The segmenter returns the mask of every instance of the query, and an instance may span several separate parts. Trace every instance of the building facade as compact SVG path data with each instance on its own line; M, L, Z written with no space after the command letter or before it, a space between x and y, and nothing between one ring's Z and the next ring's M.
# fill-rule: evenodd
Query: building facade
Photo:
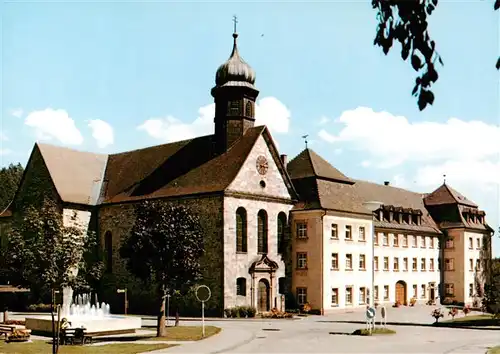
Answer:
M292 289L299 304L309 303L312 307L325 312L352 307L366 306L369 302L372 285L372 269L374 298L377 303L407 305L413 298L418 304L435 300L474 304L481 298L486 275L482 265L484 260L491 259L491 248L485 244L492 237L492 230L485 221L483 211L478 210L477 206L445 184L432 193L425 195L390 186L387 181L382 185L348 178L311 150L307 148L287 164L287 170L300 197L291 212L292 228L292 254L293 258ZM377 201L380 207L373 212L365 208L365 203ZM458 215L458 219L451 222L450 215Z

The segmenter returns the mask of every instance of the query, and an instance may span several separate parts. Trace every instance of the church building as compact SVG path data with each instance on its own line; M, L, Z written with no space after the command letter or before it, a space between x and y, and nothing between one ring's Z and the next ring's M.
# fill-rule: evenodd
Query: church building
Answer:
M212 296L206 306L222 315L224 309L241 305L251 305L261 312L285 308L284 295L290 295L299 305L307 303L323 313L338 308L364 306L369 300L372 260L375 268L375 300L381 302L399 302L404 305L413 297L423 302L442 293L458 301L471 302L476 294L475 277L481 246L493 233L479 207L445 184L432 193L425 195L390 186L350 179L310 149L305 150L287 164L287 156L280 154L267 127L255 125L255 105L259 92L255 86L256 73L240 56L237 45L238 34L233 33L233 50L228 60L217 69L212 95L215 102L214 134L116 154L96 154L40 143L35 144L14 200L0 216L0 224L5 225L41 192L60 203L67 221L75 210L81 223L96 230L104 253L108 272L126 272L119 256L119 246L134 225L134 207L143 200L156 199L185 205L199 216L204 232L203 283L211 288ZM377 199L381 204L375 212L363 208L363 203ZM370 253L374 241L375 253Z

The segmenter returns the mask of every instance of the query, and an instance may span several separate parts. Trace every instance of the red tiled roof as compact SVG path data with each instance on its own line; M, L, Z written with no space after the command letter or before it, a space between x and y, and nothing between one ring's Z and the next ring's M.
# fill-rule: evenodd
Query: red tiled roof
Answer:
M467 198L445 183L431 193L425 196L424 201L426 206L431 206L449 204L459 204L468 206L473 207L477 207L477 204Z

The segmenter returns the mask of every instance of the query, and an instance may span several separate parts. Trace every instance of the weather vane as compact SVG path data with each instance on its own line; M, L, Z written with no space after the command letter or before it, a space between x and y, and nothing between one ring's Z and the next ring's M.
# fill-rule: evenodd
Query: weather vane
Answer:
M444 181L443 182L445 185L446 183L446 174L443 174Z
M304 135L302 137L305 141L305 146L307 150L308 145L308 141L307 140L308 134Z
M234 31L234 33L237 33L237 25L238 21L237 20L237 16L235 15L233 15Z

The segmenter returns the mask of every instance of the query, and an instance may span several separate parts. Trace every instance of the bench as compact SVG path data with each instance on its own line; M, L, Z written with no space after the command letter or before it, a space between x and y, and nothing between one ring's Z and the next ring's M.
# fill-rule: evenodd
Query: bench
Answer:
M7 336L15 331L16 327L17 326L13 325L0 324L0 333L3 334L7 339Z
M85 328L66 328L61 330L60 335L61 336L60 341L62 345L71 345L78 344L82 345L87 344L92 344L93 337L87 334Z

